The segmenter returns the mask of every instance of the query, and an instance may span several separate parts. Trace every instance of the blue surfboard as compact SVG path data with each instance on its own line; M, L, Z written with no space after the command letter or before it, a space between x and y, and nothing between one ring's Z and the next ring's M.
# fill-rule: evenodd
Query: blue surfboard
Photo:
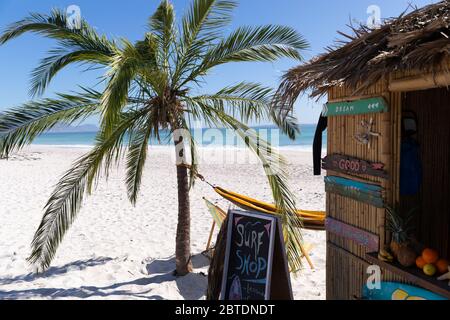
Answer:
M390 282L381 282L381 289L374 289L370 290L367 286L364 286L363 293L364 299L369 300L393 300L397 301L416 300L448 300L446 298L434 293L421 288L408 285L400 283Z

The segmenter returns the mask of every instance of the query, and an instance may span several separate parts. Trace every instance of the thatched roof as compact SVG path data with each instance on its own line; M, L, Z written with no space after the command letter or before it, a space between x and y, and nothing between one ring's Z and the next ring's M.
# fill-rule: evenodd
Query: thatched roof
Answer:
M327 48L327 53L322 55L303 65L292 69L285 75L278 91L277 104L292 106L298 96L308 90L312 90L311 97L318 97L324 95L330 87L342 84L355 89L355 94L369 87L394 71L416 70L433 72L437 70L450 53L450 0L440 2L417 9L408 14L403 14L398 18L386 20L380 28L373 30L363 26L356 28L350 26L354 34L350 35L338 32L347 39L340 42L334 47Z

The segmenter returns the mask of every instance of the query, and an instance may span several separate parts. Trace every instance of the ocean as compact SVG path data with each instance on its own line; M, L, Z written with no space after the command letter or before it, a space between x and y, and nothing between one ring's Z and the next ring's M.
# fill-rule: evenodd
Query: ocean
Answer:
M284 147L292 147L311 151L316 128L315 125L304 124L300 125L301 133L295 141L290 140L287 136L282 134L276 127L270 126L264 126L251 128L258 132L264 139L270 142L273 146ZM53 145L73 147L82 146L90 146L94 145L95 141L96 132L76 132L71 133L44 133L34 140L33 144L38 145ZM233 146L242 146L243 142L237 138L232 132L224 129L202 129L198 130L194 130L193 134L196 140L198 146L203 147ZM167 133L162 135L162 141L160 143L154 139L149 143L152 145L167 145L172 144ZM323 136L323 148L326 148L326 133Z

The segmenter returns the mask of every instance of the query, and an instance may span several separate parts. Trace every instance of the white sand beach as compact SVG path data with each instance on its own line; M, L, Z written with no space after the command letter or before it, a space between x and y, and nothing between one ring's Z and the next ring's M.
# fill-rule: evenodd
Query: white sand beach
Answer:
M137 206L133 207L127 200L123 166L113 171L108 181L102 180L94 194L88 198L75 223L68 233L59 249L50 269L42 275L34 275L26 260L30 252L30 243L43 214L43 208L57 181L74 160L81 156L87 149L50 146L30 146L8 160L0 160L0 235L0 299L204 299L207 281L208 260L200 254L205 248L212 220L201 198L206 197L227 210L230 204L222 199L207 185L199 181L191 193L192 235L192 248L195 272L185 277L175 278L171 273L175 267L174 259L175 235L177 211L176 171L173 162L173 148L159 147L151 148ZM263 200L271 201L270 189L260 165L231 161L221 163L224 153L218 149L202 149L204 161L200 165L200 171L210 181L225 188ZM323 179L312 175L312 157L310 153L286 149L281 152L289 161L290 184L298 199L299 207L303 209L325 210L325 204ZM324 232L304 231L305 241L314 245L311 256L316 269L311 271L304 260L305 269L292 281L295 299L325 299L325 279L326 241ZM237 159L245 159L246 151L239 150Z

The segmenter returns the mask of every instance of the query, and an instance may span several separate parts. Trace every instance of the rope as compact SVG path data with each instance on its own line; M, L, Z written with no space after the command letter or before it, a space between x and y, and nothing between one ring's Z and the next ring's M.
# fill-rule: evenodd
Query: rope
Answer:
M185 164L184 163L182 164L176 165L179 167L183 167L193 172L194 176L198 178L201 181L207 184L213 188L214 189L216 189L217 186L207 181L205 177L197 172L196 172L193 170L191 165Z

